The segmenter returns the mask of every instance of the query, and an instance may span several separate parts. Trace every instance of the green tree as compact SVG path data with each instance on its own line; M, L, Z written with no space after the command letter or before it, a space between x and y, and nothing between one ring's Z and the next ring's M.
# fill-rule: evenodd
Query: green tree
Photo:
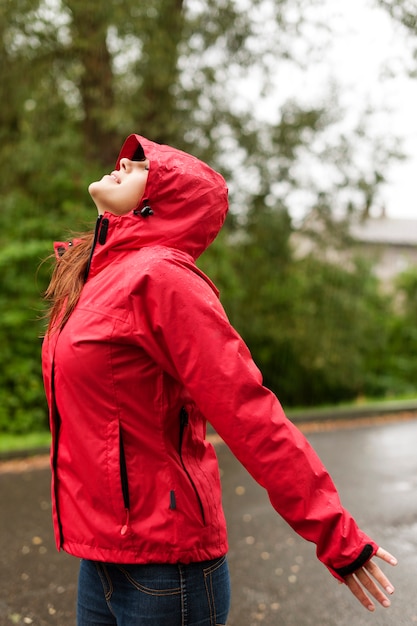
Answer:
M417 370L417 361L416 357L417 343L417 274L416 268L411 268L398 276L396 283L396 300L393 314L390 319L390 352L388 356L388 364L387 371L391 374L388 382L392 388L400 389L404 393L415 393Z
M389 352L390 329L390 299L380 293L378 282L372 274L372 268L359 258L355 258L351 248L342 243L345 237L343 228L333 234L333 242L339 236L341 243L331 249L317 236L314 247L310 238L300 239L300 232L295 232L285 210L279 211L265 208L264 200L259 198L259 206L249 215L243 232L224 236L229 242L228 262L221 265L227 276L218 271L216 276L226 308L238 330L246 339L255 359L263 371L265 384L274 390L285 405L308 406L341 401L365 395L385 394L387 381L385 369ZM204 268L211 274L215 268L203 257Z
M393 18L401 23L414 33L417 31L417 8L413 0L378 0L379 4L388 11Z
M367 141L360 128L352 141L342 135L339 142L329 138L328 129L337 122L337 100L318 105L284 100L269 118L261 115L261 105L267 100L278 66L294 67L314 57L314 48L308 44L308 23L315 11L311 0L255 0L249 3L226 0L155 0L152 5L119 0L90 4L82 0L4 0L0 8L1 60L0 163L3 173L0 183L2 204L0 241L3 282L0 309L1 368L0 405L4 407L0 429L10 424L16 430L43 424L44 402L40 382L38 335L41 331L39 295L47 285L48 265L39 265L51 249L51 240L68 237L71 228L84 230L94 219L94 211L86 191L88 183L112 166L122 137L134 130L192 152L220 169L230 182L231 217L219 243L201 260L218 275L231 319L251 341L272 384L273 371L280 371L287 387L296 386L301 341L294 347L289 329L298 325L293 315L303 315L292 302L303 295L307 282L302 272L309 269L292 256L290 240L292 229L289 213L293 198L302 191L309 197L304 206L313 209L324 194L327 207L336 204L344 210L362 208L381 177L371 165L368 173L351 165L354 143ZM343 173L331 190L319 180L303 176L318 162ZM274 344L264 328L276 328ZM302 44L302 54L293 52L295 39ZM277 362L283 353L289 369ZM385 158L389 155L384 146L377 152ZM320 214L329 234L330 221ZM285 338L277 319L285 321Z

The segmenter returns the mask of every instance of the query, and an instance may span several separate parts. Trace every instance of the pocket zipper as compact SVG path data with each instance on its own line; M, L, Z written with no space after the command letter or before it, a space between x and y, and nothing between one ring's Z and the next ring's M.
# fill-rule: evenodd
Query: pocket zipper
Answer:
M130 502L128 482L127 469L124 446L121 425L119 428L119 454L120 472L121 484L123 499L124 506L126 515L125 522L122 527L120 531L121 535L125 535L127 532L129 523L130 507Z
M183 441L185 428L189 425L188 417L188 413L184 406L180 411L180 425L179 448L179 455L182 467L195 493L199 506L202 518L203 524L206 524L204 509L202 501L196 486L185 464L182 454Z

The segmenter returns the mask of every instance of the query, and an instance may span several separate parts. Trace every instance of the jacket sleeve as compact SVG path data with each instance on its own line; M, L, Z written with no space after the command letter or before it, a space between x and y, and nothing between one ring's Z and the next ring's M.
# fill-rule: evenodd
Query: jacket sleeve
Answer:
M209 285L196 273L171 258L163 258L144 267L144 273L129 293L130 307L137 340L160 366L182 383L202 413L229 447L233 453L258 483L266 489L273 507L300 536L316 544L317 556L339 580L360 567L374 555L378 546L358 528L354 519L341 505L337 491L325 467L304 436L286 417L277 397L262 384L262 376L253 361L246 345L230 324L217 296Z

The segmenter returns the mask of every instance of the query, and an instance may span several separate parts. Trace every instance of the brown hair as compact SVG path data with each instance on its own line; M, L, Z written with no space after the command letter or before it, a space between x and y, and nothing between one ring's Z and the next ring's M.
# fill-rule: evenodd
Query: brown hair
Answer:
M61 330L66 323L77 303L85 281L85 274L94 238L94 232L89 232L81 236L76 245L69 247L59 259L55 266L50 283L45 293L45 300L49 301L50 305L46 315L48 322L46 334L56 330Z

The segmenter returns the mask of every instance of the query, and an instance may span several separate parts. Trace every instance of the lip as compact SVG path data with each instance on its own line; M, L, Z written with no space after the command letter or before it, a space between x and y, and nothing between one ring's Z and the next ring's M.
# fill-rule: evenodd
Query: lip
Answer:
M113 171L109 176L114 180L115 180L116 183L120 184L121 181L119 176L117 172L118 171Z

